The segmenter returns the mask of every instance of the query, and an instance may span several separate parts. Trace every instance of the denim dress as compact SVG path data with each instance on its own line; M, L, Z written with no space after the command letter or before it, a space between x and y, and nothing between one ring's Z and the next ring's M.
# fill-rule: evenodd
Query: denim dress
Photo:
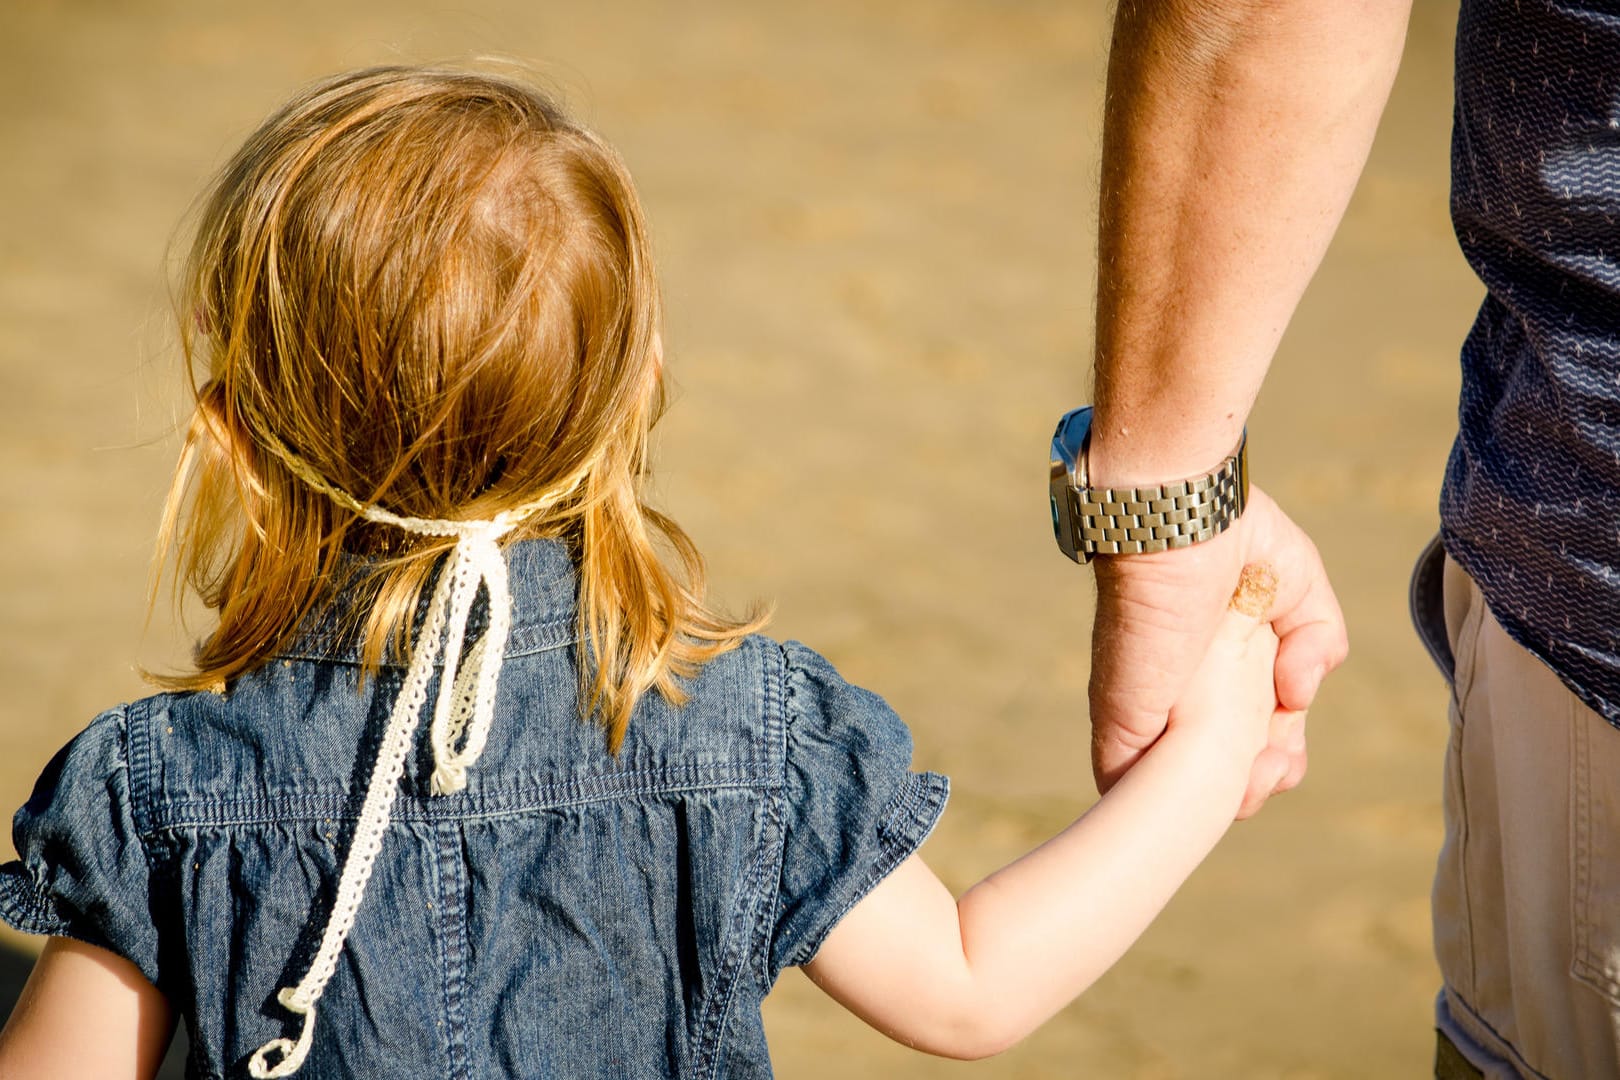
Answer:
M771 1075L759 1006L783 968L808 962L837 920L926 839L948 797L945 777L911 771L909 731L879 697L846 683L822 657L801 645L752 636L689 681L690 701L678 709L651 693L639 705L620 754L607 754L601 729L580 716L574 569L562 545L528 540L507 548L514 613L488 746L458 794L430 795L427 739L407 769L365 898L321 1004L303 1077L745 1078ZM233 682L225 693L160 694L104 713L52 760L13 825L19 859L0 867L0 917L24 932L74 937L131 960L183 1016L190 1038L189 1077L241 1077L253 1051L291 1026L274 995L303 975L325 924L373 760L404 672L392 666L365 680L341 604L267 664Z

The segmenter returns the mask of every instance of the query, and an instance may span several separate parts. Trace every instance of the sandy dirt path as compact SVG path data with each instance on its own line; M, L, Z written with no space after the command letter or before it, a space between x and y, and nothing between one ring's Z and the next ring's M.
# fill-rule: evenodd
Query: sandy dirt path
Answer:
M1090 584L1051 544L1044 493L1045 449L1055 417L1087 390L1096 161L1107 16L1101 3L899 2L509 3L39 3L0 11L0 592L7 617L0 631L0 808L19 805L47 756L101 707L144 692L133 665L181 657L181 636L163 614L142 634L145 572L180 399L163 288L163 249L191 198L237 140L298 83L333 70L377 62L499 55L522 58L624 152L643 189L665 274L677 402L660 430L659 497L707 551L718 593L735 605L773 598L778 635L803 638L892 702L914 727L919 765L952 774L956 795L925 856L960 888L1070 821L1091 799L1084 704ZM1419 0L1405 66L1369 169L1343 230L1288 336L1250 425L1253 475L1316 536L1348 613L1355 653L1312 714L1312 771L1305 787L1234 833L1124 962L1077 1004L1003 1058L969 1068L918 1057L865 1030L791 973L766 1009L781 1077L1356 1077L1421 1075L1431 1051L1426 892L1438 836L1445 691L1404 621L1408 564L1435 526L1436 491L1454 417L1455 353L1480 293L1449 237L1445 204L1452 4Z

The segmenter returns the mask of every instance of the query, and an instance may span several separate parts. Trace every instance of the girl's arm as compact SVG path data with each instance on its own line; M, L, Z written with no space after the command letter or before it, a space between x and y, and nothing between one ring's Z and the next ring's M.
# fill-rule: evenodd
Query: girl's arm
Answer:
M1124 953L1223 834L1240 805L1251 766L1265 748L1274 706L1272 671L1277 639L1252 616L1229 611L1210 652L1189 687L1186 708L1173 709L1168 730L1137 765L1088 812L1051 840L980 882L957 901L917 855L909 858L839 921L805 971L822 989L874 1027L898 1041L927 1052L955 1058L985 1057L1010 1047L1084 990Z
M148 1080L155 1075L172 1036L174 1020L166 999L129 961L109 951L64 937L50 938L0 1035L0 1076L8 1080Z

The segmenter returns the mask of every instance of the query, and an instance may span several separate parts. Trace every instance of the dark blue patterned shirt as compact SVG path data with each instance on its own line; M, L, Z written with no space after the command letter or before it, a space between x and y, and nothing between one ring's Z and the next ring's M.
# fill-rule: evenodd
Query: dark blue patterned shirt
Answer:
M1511 636L1547 664L1587 704L1620 727L1620 306L1620 3L1615 0L1463 0L1457 40L1452 215L1463 252L1489 291L1462 351L1460 430L1448 465L1441 505L1445 546L1481 587L1492 612Z

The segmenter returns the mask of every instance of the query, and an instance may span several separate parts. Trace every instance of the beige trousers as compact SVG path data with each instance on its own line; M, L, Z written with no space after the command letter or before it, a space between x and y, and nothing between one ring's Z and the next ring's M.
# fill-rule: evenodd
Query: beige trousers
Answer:
M1449 558L1444 571L1445 622L1455 661L1450 738L1444 772L1445 837L1433 890L1435 950L1445 985L1436 1008L1439 1029L1480 1073L1490 1078L1543 1077L1565 1080L1620 1078L1620 733L1580 702L1549 669L1509 638L1488 610L1478 588Z

